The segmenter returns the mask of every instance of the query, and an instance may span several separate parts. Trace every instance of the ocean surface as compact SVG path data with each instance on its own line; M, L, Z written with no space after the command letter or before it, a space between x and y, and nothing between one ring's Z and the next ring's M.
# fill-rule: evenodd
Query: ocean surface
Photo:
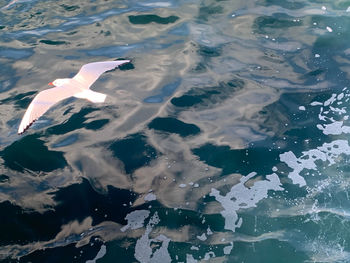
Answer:
M188 262L277 262L350 262L350 100L350 1L302 0L297 1L259 0L120 0L63 1L49 0L0 0L0 262L142 262ZM85 63L116 59L132 59L131 63L104 74L92 86L93 90L107 94L107 102L100 104L73 98L62 101L46 113L24 135L17 135L18 126L27 107L36 94L57 78L72 77Z

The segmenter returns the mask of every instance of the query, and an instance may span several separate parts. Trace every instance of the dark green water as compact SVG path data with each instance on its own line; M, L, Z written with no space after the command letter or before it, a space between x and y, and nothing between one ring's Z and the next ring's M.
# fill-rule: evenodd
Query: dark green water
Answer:
M0 1L0 52L0 261L7 262L226 262L350 262L350 169L349 122L350 24L350 1L276 1L272 0L246 1L183 1L49 1L32 0ZM106 102L100 105L73 98L61 102L41 118L23 135L17 135L18 124L34 96L56 78L72 77L84 63L118 58L132 59L132 63L103 75L91 88L108 95Z

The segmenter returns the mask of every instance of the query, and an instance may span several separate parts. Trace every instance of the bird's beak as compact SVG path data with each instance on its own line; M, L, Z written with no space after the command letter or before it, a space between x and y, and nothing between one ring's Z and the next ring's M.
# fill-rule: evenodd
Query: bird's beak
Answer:
M54 86L55 85L51 82L47 84L50 86Z

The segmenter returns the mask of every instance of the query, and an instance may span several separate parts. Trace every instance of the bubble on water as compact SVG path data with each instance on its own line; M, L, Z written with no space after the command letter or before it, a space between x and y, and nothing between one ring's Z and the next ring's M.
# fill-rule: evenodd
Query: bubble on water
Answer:
M206 234L205 233L201 234L203 235L197 236L197 240L198 239L202 241L208 240L207 239Z
M207 235L212 235L213 233L208 225L207 231Z
M231 252L233 248L233 242L231 242L229 246L225 246L223 249L223 251L225 255L229 255Z
M155 194L151 193L148 193L144 198L144 200L149 202L150 201L156 200L157 199Z
M102 245L95 258L91 260L87 260L86 263L96 263L96 260L101 259L106 253L107 252L106 247L105 245Z
M146 210L137 210L128 214L125 218L128 222L128 224L120 229L122 230L120 231L124 232L129 228L133 230L136 229L143 227L144 221L149 215L150 213L150 211Z
M331 27L327 26L326 28L328 32L333 32L333 29Z
M192 255L190 254L186 254L186 263L197 263L198 261L194 259Z
M215 258L215 253L212 251L208 252L207 252L204 257L204 260L207 261L211 258Z

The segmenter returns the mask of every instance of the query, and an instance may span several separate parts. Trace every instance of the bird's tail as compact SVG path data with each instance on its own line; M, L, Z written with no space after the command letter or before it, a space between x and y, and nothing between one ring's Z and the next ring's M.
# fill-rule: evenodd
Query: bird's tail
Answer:
M88 100L94 103L101 103L105 101L106 97L106 95L102 93L95 92L89 89L85 90L84 91L74 95L75 97L79 98L83 98Z

